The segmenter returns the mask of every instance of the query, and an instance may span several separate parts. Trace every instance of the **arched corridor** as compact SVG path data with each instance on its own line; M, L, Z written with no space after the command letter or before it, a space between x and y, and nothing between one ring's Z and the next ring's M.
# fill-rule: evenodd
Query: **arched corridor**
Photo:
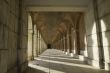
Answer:
M109 22L110 16L110 0L0 0L0 73L83 73L109 73L110 71L110 20Z

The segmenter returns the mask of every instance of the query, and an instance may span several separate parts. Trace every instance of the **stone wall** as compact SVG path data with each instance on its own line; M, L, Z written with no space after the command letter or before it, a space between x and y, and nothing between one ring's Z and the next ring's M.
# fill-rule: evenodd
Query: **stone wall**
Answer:
M103 44L104 54L105 64L105 68L106 70L110 70L110 0L98 0L98 7L99 17L98 21L99 19L101 23L101 31Z
M88 8L87 12L85 14L86 32L87 30L87 40L88 46L87 44L88 54L88 63L91 64L96 67L99 67L99 53L100 47L102 47L104 51L105 68L106 70L110 70L110 46L109 48L110 44L110 30L109 32L110 28L110 3L109 5L110 1L108 0L97 0L98 12L98 19L95 19L94 14L95 16L94 12L94 8L93 3L92 1ZM102 41L102 45L99 45L99 48L98 46L98 42L99 44L98 39L100 37ZM96 23L98 20L100 25L99 26L95 26L97 25ZM99 28L101 27L101 28L100 30L96 30ZM98 37L98 34L100 34L102 35Z
M94 14L93 2L91 0L91 2L86 13L85 14L85 20L86 28L87 42L88 58L88 63L91 64L96 67L99 67L99 52L98 48L99 50L98 46L97 35L96 24Z
M21 70L24 71L26 66L27 66L27 14L23 3L22 7L23 5L22 9L22 13L21 13L22 15L20 21L19 18L19 0L0 0L0 72L3 73L17 73L17 67L18 63L17 65L18 62L19 61L19 63L21 66ZM20 37L18 36L18 26L20 26L21 24L21 26L20 29L21 27ZM20 41L21 42L18 42L18 38L20 38ZM18 49L18 44L20 44L20 46ZM21 22L21 23L18 22L22 21ZM17 59L20 59L18 60L17 62ZM18 51L19 48L19 53ZM19 54L19 58L18 57Z

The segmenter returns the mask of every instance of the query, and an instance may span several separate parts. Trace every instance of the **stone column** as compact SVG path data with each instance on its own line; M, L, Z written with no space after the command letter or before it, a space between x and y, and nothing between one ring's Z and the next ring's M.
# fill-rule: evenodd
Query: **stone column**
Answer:
M63 41L64 51L64 53L66 48L65 41L65 36L63 36Z
M79 55L80 54L79 43L78 34L78 30L75 30L74 33L74 37L75 35L74 40L75 38L74 42L75 54Z
M37 34L36 45L36 55L38 58L39 53L38 50L39 52L38 47L39 49L39 44L38 39L39 41L38 33L38 29L36 29L37 31L36 36Z
M70 26L69 33L69 53L72 53L72 38L71 35L72 37L71 32L71 28Z
M63 43L63 39L61 35L60 45L61 43L61 50L64 51Z
M36 24L34 24L34 57L37 56L37 50L36 52L37 48L37 33Z
M31 60L34 60L34 23L32 26L32 55Z
M100 33L101 31L101 23L99 19L99 15L98 8L97 0L93 0L93 2L94 14L96 25L97 39L98 44L99 58L99 62L100 68L104 69L104 53L103 44L102 37L102 33Z
M71 29L67 31L67 48L68 50L67 49L68 53L72 53L71 42Z
M62 49L64 52L64 37L62 35Z
M67 43L67 34L65 34L65 51L67 55L67 48L68 50Z
M43 43L42 36L40 39L41 43L40 41L41 51L42 54L43 47L42 47L43 45L42 41Z
M20 55L21 49L21 44L20 46L21 42L21 31L22 27L21 29L22 25L22 20L21 22L22 18L22 8L23 4L22 6L22 0L19 0L19 14L18 25L19 23L18 27L17 40L17 73L21 73L22 72L21 67Z
M39 54L41 54L41 36L39 31Z
M38 55L40 55L40 34L38 30Z
M70 49L69 44L69 34L68 31L66 35L67 43L67 53L69 53L69 47Z
M75 38L73 37L75 37L74 33L74 29L72 28L71 34L72 42L72 46L73 54L75 54L75 47L74 42L75 44Z

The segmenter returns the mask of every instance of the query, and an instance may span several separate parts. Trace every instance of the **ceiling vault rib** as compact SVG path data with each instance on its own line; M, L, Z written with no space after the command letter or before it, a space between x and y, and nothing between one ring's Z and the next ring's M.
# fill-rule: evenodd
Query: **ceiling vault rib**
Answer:
M80 15L81 17L81 12L31 12L32 20L33 20L33 24L36 24L37 29L39 30L41 35L43 39L46 43L47 44L49 44L55 42L56 40L60 39L61 36L64 35L69 28L71 26L75 28L74 26L75 22L78 22L79 18Z

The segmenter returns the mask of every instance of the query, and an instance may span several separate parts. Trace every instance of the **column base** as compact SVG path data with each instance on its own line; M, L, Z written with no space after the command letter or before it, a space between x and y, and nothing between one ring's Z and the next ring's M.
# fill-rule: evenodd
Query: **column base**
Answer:
M64 52L62 53L66 53L65 54L78 59L85 62L86 63L92 66L93 66L98 69L102 69L100 67L100 64L98 60L96 60L90 59L86 57L83 55L79 55L72 53L62 51ZM105 70L110 71L110 63L105 62Z
M106 70L110 71L110 63L105 62L105 70Z
M86 50L82 51L84 50L80 51L80 54L85 56L85 57L89 56L87 54L87 51Z
M87 64L88 64L95 67L95 68L100 69L100 64L98 60L94 60L87 58L86 60Z
M65 51L62 52L65 53Z
M68 55L68 52L65 52L66 55Z
M74 54L74 56L72 56L82 61L85 61L85 56L81 55Z
M72 53L69 54L71 55L69 56L74 57L74 54Z
M74 57L74 54L73 53L65 52L65 54L71 56L69 57Z

